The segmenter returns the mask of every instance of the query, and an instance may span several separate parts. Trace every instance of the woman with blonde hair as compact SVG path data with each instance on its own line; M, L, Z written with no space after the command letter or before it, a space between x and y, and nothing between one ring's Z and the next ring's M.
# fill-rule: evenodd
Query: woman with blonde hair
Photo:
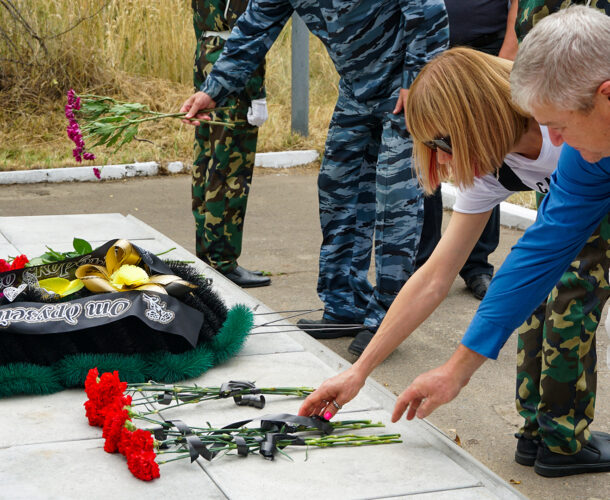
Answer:
M299 413L303 415L318 414L333 416L339 407L354 398L371 372L434 311L447 295L454 280L482 232L493 208L515 191L534 190L544 194L548 191L551 174L557 164L561 147L552 143L547 128L538 124L532 117L518 108L511 100L509 78L513 62L466 48L457 47L440 54L424 67L410 88L405 112L407 124L413 139L415 164L420 182L427 193L433 193L442 181L451 179L459 188L450 222L430 258L406 283L394 301L379 329L362 354L350 369L328 380L303 403ZM518 392L517 406L526 423L520 432L515 460L524 465L534 465L539 441L535 404L537 387L530 395ZM528 387L540 382L540 366L530 366L518 368L526 373ZM537 333L527 342L540 344L542 340Z

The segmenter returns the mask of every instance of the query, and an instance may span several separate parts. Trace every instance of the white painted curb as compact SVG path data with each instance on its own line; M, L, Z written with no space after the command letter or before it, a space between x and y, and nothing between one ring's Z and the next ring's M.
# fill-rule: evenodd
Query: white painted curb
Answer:
M74 167L0 172L0 184L17 184L30 183L84 181L97 181L93 171L94 166L85 166L81 167ZM314 150L307 150L303 151L294 151L263 153L256 154L254 166L272 168L287 168L311 163L317 160L319 156L318 152ZM151 176L158 175L161 168L158 162L138 162L131 164L97 166L101 175L101 180L118 179L137 176ZM167 163L166 170L171 174L186 172L190 172L190 165L185 165L180 161Z
M0 184L13 184L55 182L86 181L97 181L93 171L94 166L88 166L84 167L77 167L0 172ZM156 162L146 162L142 163L137 163L121 165L107 165L100 167L102 179L118 179L128 177L157 175L159 170L159 164Z
M501 225L524 230L528 228L535 220L537 211L506 202L500 203L500 217ZM457 188L449 183L442 183L441 192L442 192L443 206L446 208L451 209L455 203Z
M256 153L255 166L259 167L276 168L283 168L304 165L311 163L317 160L319 156L318 152L315 150L306 150L302 151L290 151L282 152Z

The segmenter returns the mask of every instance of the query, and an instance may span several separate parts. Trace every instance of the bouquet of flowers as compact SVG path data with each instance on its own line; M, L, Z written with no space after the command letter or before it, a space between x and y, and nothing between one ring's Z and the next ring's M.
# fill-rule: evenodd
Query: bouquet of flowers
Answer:
M136 138L139 127L142 123L169 118L183 118L186 113L163 113L152 111L148 106L138 103L123 102L109 97L86 94L79 95L71 88L67 94L67 103L65 107L65 115L69 122L67 129L67 135L74 143L73 156L79 164L83 160L95 160L95 155L89 151L97 146L115 147L115 152ZM211 120L207 123L222 125L230 128L234 127L234 123L215 121ZM93 141L93 145L85 149L85 139ZM227 108L220 107L200 112L211 112ZM95 169L94 174L99 178L99 169Z
M98 368L90 369L85 382L85 389L88 399L84 404L90 425L101 427L104 440L104 450L109 453L119 452L126 457L128 468L136 478L147 481L160 477L159 465L173 461L188 458L192 462L200 457L209 461L222 454L236 454L242 456L254 453L272 461L277 451L287 456L283 449L293 445L318 447L357 446L400 443L400 434L387 434L363 436L352 433L342 434L337 431L382 427L382 423L373 423L369 420L329 421L316 417L303 417L292 415L268 415L260 418L236 422L223 427L192 427L179 420L157 419L161 416L158 410L149 406L162 400L164 394L171 393L176 401L173 407L183 404L192 404L207 400L256 394L278 394L301 397L310 393L313 388L256 388L253 383L230 382L219 387L179 386L169 387L152 382L148 384L128 384L120 380L117 372L99 374ZM133 420L156 426L154 430L139 429ZM245 427L254 420L260 420L260 427ZM144 405L144 411L135 408Z

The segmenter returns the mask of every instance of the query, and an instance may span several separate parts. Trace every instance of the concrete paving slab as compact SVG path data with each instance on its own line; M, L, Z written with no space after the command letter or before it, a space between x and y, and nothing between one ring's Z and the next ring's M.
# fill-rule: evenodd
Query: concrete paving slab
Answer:
M50 395L38 396L18 396L10 398L0 399L0 415L4 415L1 420L6 424L0 425L0 448L26 445L99 438L101 436L99 428L89 426L86 418L83 404L87 398L83 390L71 389Z
M418 426L406 423L392 424L387 421L387 414L382 411L366 413L374 421L382 420L387 426L376 431L387 433L400 433L403 443L368 447L361 449L342 447L321 449L313 447L290 447L285 450L291 459L278 454L273 462L268 462L258 456L249 456L244 461L236 457L220 457L208 463L203 463L203 467L217 483L222 484L226 494L231 498L248 498L253 485L246 482L231 480L238 474L253 477L264 473L266 485L265 498L285 499L298 492L298 498L314 498L322 494L328 498L372 498L395 497L480 486L480 481L430 444L418 430ZM352 432L361 435L371 434L371 428Z
M336 372L310 352L285 352L266 355L238 356L221 365L217 366L199 377L184 382L201 386L219 386L223 383L232 380L236 380L253 382L259 387L272 387L276 386L293 387L303 386L310 387L316 387ZM358 412L381 408L381 405L365 392L361 392L349 405L349 412ZM283 397L269 397L270 402L282 402L281 408L275 407L273 411L278 412L296 414L302 401ZM196 404L174 409L171 414L190 422L190 418L186 415L196 415L197 411ZM235 419L232 415L226 414L227 407L221 406L219 411L225 415L220 421L216 420L221 426L240 419L243 415L247 416L257 411L241 412ZM231 404L228 409L235 409L231 399ZM266 408L267 413L272 412Z
M238 356L247 356L263 354L268 354L289 352L304 351L303 346L295 341L287 335L283 333L263 333L255 335L250 335L241 351L238 354Z
M162 479L145 483L133 477L127 467L125 458L119 454L109 454L103 451L103 439L92 439L10 447L0 450L0 475L2 486L0 490L0 499L13 500L17 499L32 500L45 499L80 500L143 498L175 498L182 493L188 495L196 494L207 499L226 499L226 497L201 468L195 464L188 464L188 460L174 462L162 465Z
M411 495L407 498L410 500L484 500L496 498L488 492L484 487L480 486L479 487L471 488L458 489L447 491L437 491L429 493Z
M10 256L14 256L18 255L24 252L20 252L16 247L12 245L7 242L0 242L0 258L4 258L5 259Z
M155 232L151 231L148 226L139 225L119 214L93 214L83 215L78 214L61 216L61 223L58 223L58 217L49 215L25 217L0 217L0 231L11 243L17 247L28 244L39 244L48 245L66 243L70 245L75 236L90 241L106 241L117 238L136 239L155 239Z
M0 402L0 466L0 482L4 487L0 494L15 498L25 490L27 498L120 498L127 496L173 496L185 485L207 498L270 498L303 497L322 494L337 498L375 498L396 497L423 498L523 498L517 491L483 466L426 421L390 423L390 413L395 397L373 380L369 380L359 395L341 414L383 420L389 433L396 428L404 437L404 444L355 449L294 450L293 461L283 458L270 462L255 456L246 458L223 457L210 463L198 459L198 464L174 463L163 467L161 480L146 484L133 478L126 468L123 457L103 453L101 439L92 439L90 432L101 433L87 425L82 404L86 396L80 391L68 391L44 397L9 398ZM348 365L346 361L303 332L271 333L268 325L248 340L248 346L241 355L195 379L200 385L217 385L231 379L251 379L259 385L315 385ZM13 245L13 238L23 244L43 242L52 235L59 243L58 230L67 245L75 234L91 240L125 237L148 249L176 246L171 240L131 216L97 214L26 218L0 218L0 230ZM197 266L213 278L215 287L229 305L244 302L261 314L273 311L202 263L197 261ZM221 401L205 412L206 417L234 421L247 413L251 417L254 409L234 406L233 401ZM270 398L266 411L297 411L300 402L293 399ZM179 408L188 424L201 410L192 412L195 407ZM22 239L18 227L39 228ZM258 324L269 321L268 316L255 316ZM179 246L176 252L195 258ZM20 427L14 436L5 430ZM87 228L91 233L78 233Z

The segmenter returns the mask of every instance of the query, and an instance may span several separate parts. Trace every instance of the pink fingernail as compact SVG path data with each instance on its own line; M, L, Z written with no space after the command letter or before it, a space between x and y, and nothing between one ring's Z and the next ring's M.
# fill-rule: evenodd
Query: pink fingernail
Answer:
M330 420L332 417L333 416L331 412L329 411L328 411L324 414L324 418L327 420Z

